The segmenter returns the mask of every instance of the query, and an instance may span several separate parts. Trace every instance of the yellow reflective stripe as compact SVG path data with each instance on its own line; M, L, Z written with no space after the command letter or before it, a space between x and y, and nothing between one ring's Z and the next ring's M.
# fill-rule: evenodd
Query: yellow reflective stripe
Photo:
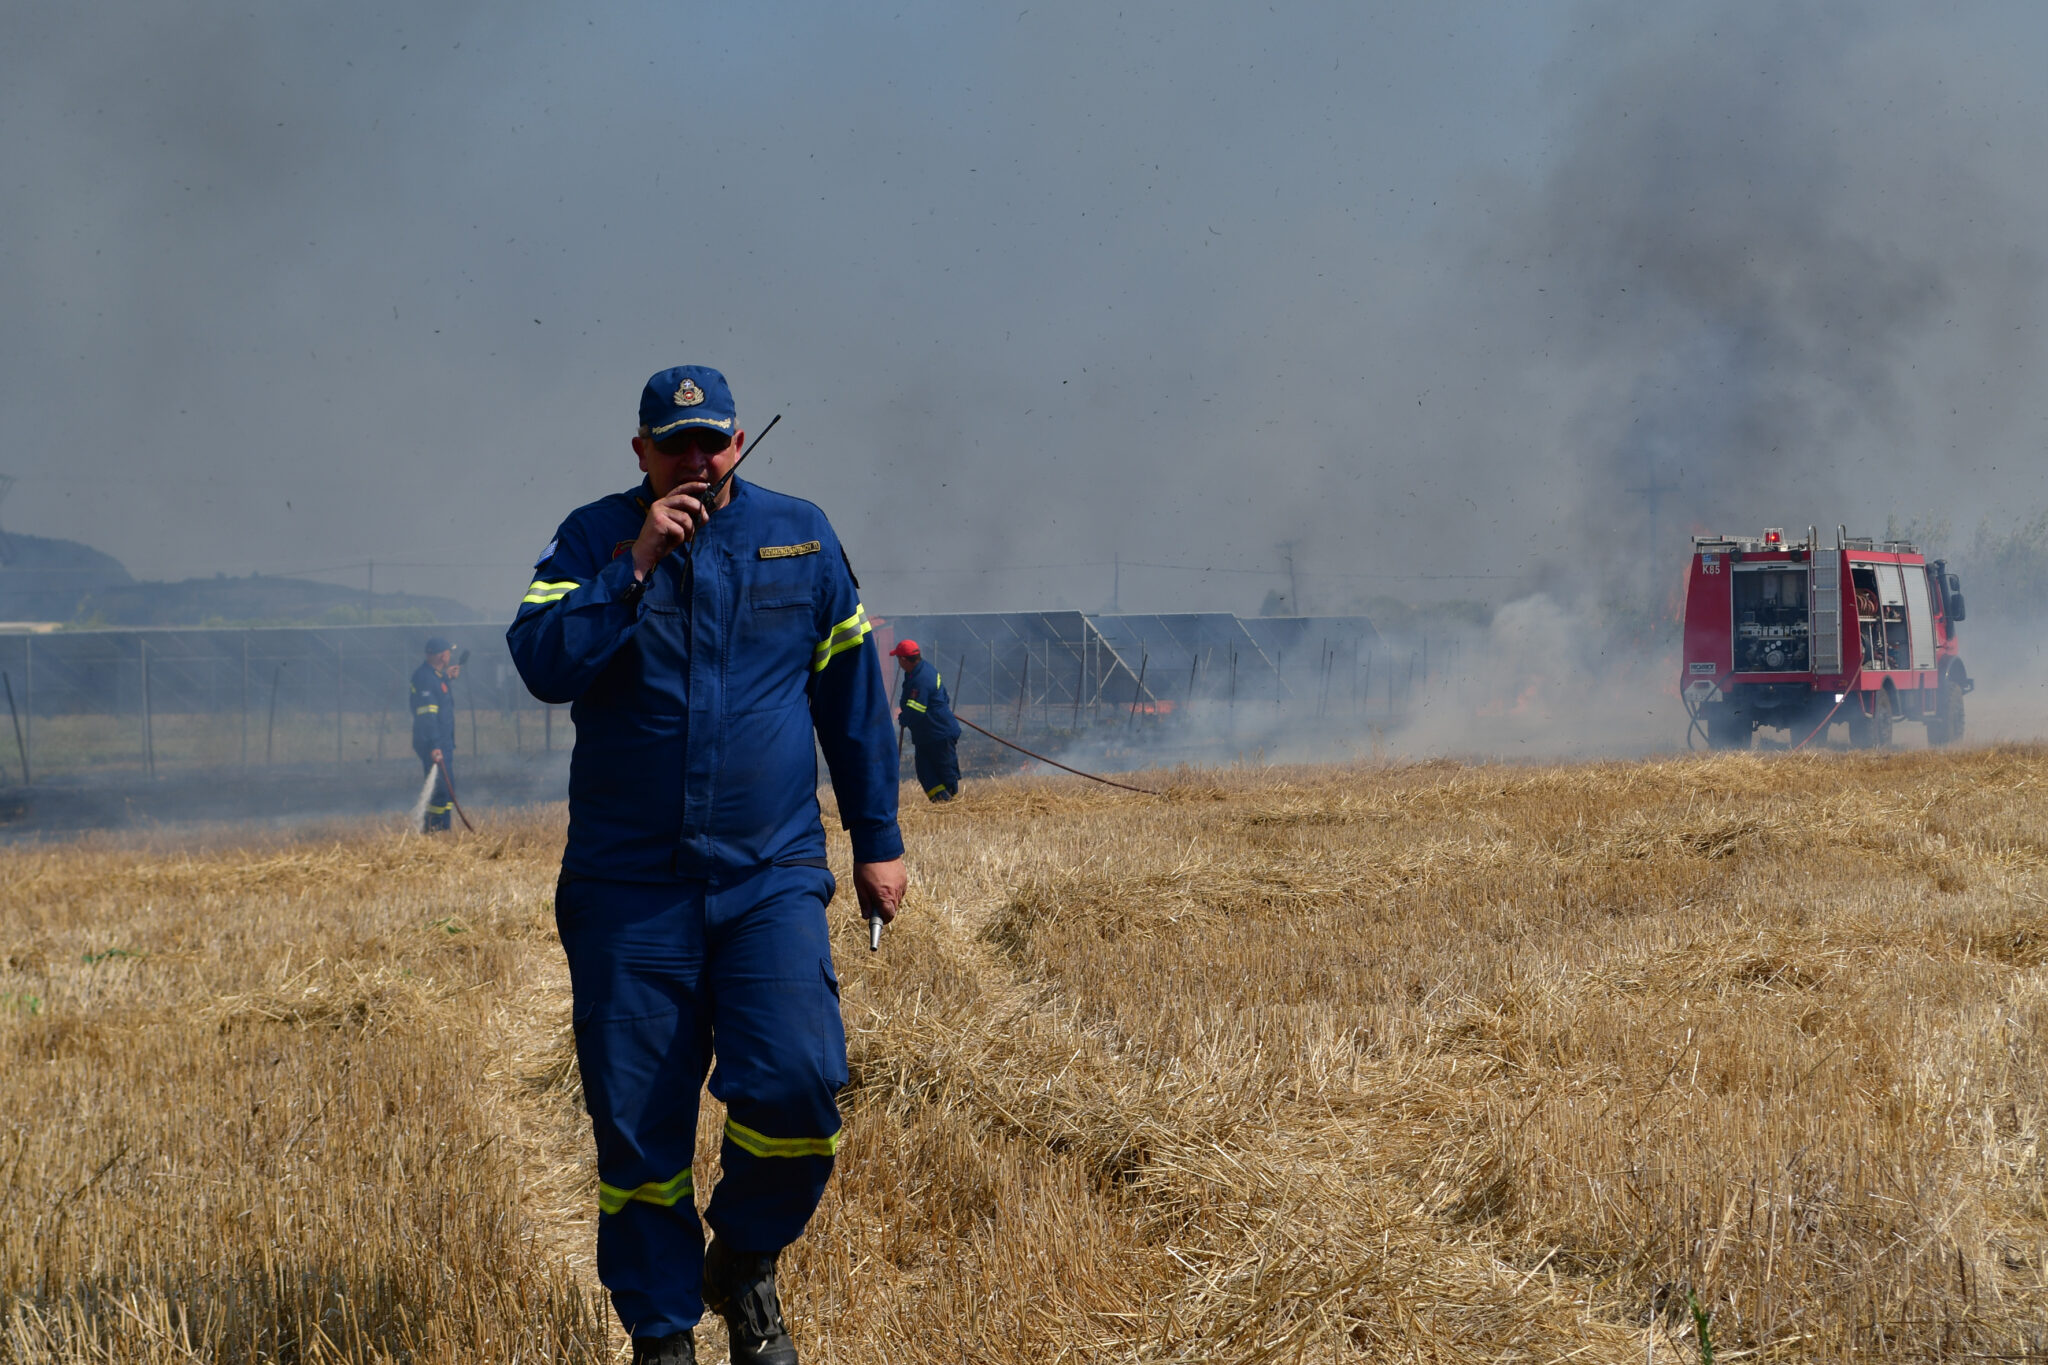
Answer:
M822 1138L771 1138L728 1118L724 1128L725 1137L744 1150L758 1157L834 1156L838 1150L843 1130Z
M857 648L871 634L871 626L865 614L864 606L857 604L855 613L833 627L826 640L819 643L814 650L813 671L822 671L836 655Z
M415 715L422 714L438 713L438 704L430 704L428 705L416 708Z
M914 700L910 700L905 703L906 708L922 713L927 712L927 708L924 704Z
M527 595L522 598L522 604L551 602L557 600L579 586L580 582L571 580L555 582L537 581L530 584Z
M599 1186L600 1211L605 1214L618 1214L629 1202L638 1201L665 1207L671 1207L693 1192L692 1171L687 1167L667 1181L645 1183L630 1191L600 1181Z

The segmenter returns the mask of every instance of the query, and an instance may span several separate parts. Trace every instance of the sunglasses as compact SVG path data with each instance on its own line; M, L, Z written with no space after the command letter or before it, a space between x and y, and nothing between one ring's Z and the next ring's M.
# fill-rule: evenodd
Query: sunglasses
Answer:
M724 451L732 444L732 436L700 427L687 429L655 441L656 449L666 456L673 457L692 455L715 455Z

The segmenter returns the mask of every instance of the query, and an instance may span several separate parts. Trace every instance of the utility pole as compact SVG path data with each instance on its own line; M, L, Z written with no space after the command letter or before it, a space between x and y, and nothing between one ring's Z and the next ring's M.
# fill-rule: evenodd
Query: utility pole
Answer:
M0 565L10 564L14 562L15 556L13 549L5 534L4 530L0 530ZM4 501L15 481L13 476L0 474L0 501Z
M1642 496L1645 504L1647 542L1645 548L1653 557L1658 551L1659 498L1662 493L1677 491L1678 483L1660 482L1657 476L1655 457L1650 447L1645 446L1643 452L1644 482L1641 486L1629 488L1625 492Z
M1111 614L1121 614L1120 599L1120 551L1116 551L1113 557L1113 584L1111 608Z
M374 624L374 559L368 561L367 568L366 613L365 620L366 624Z
M1296 541L1281 542L1280 548L1283 554L1289 585L1289 591L1286 614L1297 616L1302 614L1298 589L1298 577L1294 553Z

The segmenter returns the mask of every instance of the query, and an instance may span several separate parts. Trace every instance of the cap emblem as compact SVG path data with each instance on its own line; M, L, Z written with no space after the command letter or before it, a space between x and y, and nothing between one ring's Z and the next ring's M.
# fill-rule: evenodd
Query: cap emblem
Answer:
M700 387L691 379L684 377L673 395L673 402L680 407L693 407L703 403L706 396Z

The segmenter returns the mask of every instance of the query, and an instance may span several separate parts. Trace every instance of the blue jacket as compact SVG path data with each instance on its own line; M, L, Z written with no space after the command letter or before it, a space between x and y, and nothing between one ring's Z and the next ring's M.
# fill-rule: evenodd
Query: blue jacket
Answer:
M816 749L822 748L856 862L886 861L900 856L896 746L880 666L854 576L834 532L820 508L734 478L729 504L715 512L687 551L673 553L636 584L630 552L653 494L648 484L579 508L564 521L539 562L507 637L514 662L532 695L551 704L571 703L575 734L569 789L570 825L563 866L567 873L614 880L712 879L773 864L817 863L827 852L816 788Z
M413 714L412 748L424 759L435 747L452 756L455 745L455 719L448 681L437 673L430 662L423 662L414 672L410 681L410 702Z
M920 659L912 669L903 672L899 696L898 723L909 730L913 741L920 744L956 741L962 729L950 706L950 701L944 689L941 675L929 660Z

